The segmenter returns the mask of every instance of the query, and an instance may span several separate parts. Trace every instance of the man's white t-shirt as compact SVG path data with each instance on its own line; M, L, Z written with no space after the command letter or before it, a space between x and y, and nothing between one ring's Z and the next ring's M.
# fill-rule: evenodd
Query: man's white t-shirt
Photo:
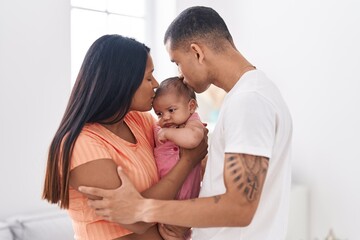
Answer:
M224 98L217 123L212 134L207 164L201 190L200 197L207 197L222 194L226 191L223 177L224 159L225 153L241 153L262 156L269 158L269 166L262 193L258 208L250 225L246 227L216 228L193 228L192 240L284 240L286 235L291 179L291 165L290 156L291 152L292 122L289 111L277 87L266 76L261 70L255 70L246 72Z

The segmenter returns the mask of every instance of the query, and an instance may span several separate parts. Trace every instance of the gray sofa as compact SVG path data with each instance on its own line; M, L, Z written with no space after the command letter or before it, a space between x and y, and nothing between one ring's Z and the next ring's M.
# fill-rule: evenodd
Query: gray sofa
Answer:
M65 240L69 240L74 239L74 234L72 228L71 221L69 217L65 211L62 211L52 211L44 213L29 215L20 215L14 216L0 222L0 240Z

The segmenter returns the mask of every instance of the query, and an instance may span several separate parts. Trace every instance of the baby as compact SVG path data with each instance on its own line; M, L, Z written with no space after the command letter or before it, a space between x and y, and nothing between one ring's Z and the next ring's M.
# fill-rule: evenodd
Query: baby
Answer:
M204 125L200 120L199 116L195 111L197 107L196 95L193 90L187 87L180 78L174 77L163 80L157 89L153 103L153 108L155 113L158 117L158 126L154 129L155 145L154 153L160 177L165 176L176 163L179 159L179 147L186 148L194 148L201 142L204 136ZM201 164L199 163L188 176L178 194L176 199L188 199L198 197L202 177L201 174Z

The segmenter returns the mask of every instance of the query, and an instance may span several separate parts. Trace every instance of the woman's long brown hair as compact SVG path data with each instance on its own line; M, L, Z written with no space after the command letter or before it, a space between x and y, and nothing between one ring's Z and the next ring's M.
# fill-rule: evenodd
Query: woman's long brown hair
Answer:
M118 35L105 35L96 40L89 49L85 57L73 89L61 123L50 145L48 155L43 193L42 197L51 203L56 203L62 208L69 208L69 184L71 157L74 144L82 129L86 123L97 122L107 124L112 124L117 122L124 118L130 107L131 101L135 93L142 81L145 73L146 63L150 49L143 44L136 41L136 40ZM114 119L110 122L106 119Z

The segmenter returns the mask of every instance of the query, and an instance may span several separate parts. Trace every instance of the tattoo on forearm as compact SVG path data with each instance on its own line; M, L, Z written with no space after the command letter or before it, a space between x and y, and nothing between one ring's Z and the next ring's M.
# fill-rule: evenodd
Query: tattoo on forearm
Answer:
M244 194L244 195L248 201L253 201L258 197L260 188L259 184L262 184L264 178L266 174L268 167L268 161L263 158L258 156L253 156L241 154L234 156L230 156L227 160L226 165L226 169L233 183L240 192Z

